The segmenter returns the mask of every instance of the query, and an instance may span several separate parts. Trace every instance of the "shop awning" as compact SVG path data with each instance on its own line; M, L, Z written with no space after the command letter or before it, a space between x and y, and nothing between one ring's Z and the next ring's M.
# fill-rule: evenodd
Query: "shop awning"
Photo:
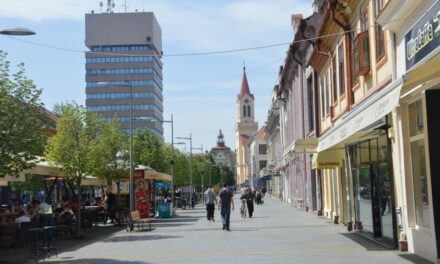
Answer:
M172 181L172 176L167 174L158 172L154 170L145 170L144 173L144 177L145 179L149 179L161 181L170 182Z
M296 140L285 150L284 155L286 155L290 152L294 152L299 153L297 152L315 153L318 143L318 139L316 138L305 138L301 139Z
M319 139L317 150L319 152L328 149L337 144L343 141L359 131L364 130L389 114L399 103L400 94L404 79L400 78L391 83L383 89L372 95L354 109L348 114L337 122L333 128L332 128Z
M342 167L343 165L344 153L344 149L340 148L341 149L335 149L323 151L318 153L314 153L312 159L312 169L332 169L338 167Z

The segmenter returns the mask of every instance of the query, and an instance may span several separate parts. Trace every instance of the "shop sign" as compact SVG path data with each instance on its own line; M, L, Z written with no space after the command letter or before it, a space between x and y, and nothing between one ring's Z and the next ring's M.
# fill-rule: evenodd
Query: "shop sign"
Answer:
M424 58L434 50L440 46L440 1L438 1L421 19L405 36L406 52L406 70L408 70Z

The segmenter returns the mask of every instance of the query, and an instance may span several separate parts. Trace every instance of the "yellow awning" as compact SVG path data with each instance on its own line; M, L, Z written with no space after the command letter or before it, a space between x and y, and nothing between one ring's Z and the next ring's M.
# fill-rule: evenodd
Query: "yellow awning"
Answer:
M161 181L170 182L172 181L172 176L164 173L158 172L154 170L145 170L144 173L144 177L145 179L149 179Z
M330 149L332 150L328 150L316 153L313 154L312 163L312 169L332 169L338 167L342 167L343 165L344 153L344 149Z

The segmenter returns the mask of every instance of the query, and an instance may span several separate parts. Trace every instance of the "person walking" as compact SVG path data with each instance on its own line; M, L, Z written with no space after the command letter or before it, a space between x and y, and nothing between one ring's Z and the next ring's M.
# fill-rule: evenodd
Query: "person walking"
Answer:
M241 197L240 199L245 199L246 203L246 205L248 209L249 218L251 218L253 214L254 210L254 200L255 196L250 187L249 187Z
M217 204L216 195L211 184L208 188L205 192L204 195L205 205L206 203L207 217L208 221L215 221L214 216L215 206L216 202Z
M234 211L233 194L228 188L228 184L225 183L222 189L219 194L219 200L218 204L220 211L222 221L223 225L223 230L231 231L230 230L230 221L231 207Z
M110 187L108 187L106 191L106 194L104 199L102 203L106 211L105 216L104 224L107 224L108 219L110 219L110 223L114 223L114 219L115 220L117 221L117 217L116 219L114 209L115 205L115 197Z
M257 205L261 205L262 194L259 188L257 188L255 194L255 200Z

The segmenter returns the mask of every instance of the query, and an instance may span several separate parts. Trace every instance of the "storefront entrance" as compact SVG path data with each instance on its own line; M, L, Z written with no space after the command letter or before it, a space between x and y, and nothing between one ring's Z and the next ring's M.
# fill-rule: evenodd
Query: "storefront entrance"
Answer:
M390 170L388 162L388 154L387 139L385 134L375 138L364 141L348 146L351 160L353 183L354 207L355 229L360 232L385 244L394 247L393 209L392 206L392 183L390 175Z

